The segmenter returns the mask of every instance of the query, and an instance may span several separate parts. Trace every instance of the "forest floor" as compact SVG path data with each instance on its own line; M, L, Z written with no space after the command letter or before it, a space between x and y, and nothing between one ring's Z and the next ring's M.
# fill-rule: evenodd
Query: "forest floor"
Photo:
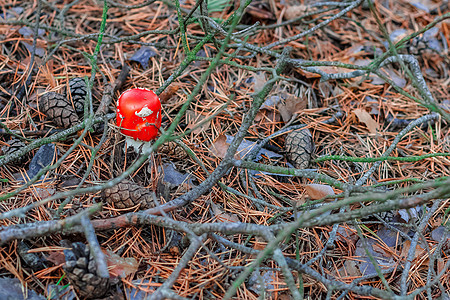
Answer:
M409 295L418 299L448 299L450 292L450 86L450 11L448 1L418 0L376 1L373 5L363 0L336 2L255 0L240 14L243 2L229 0L201 1L194 13L195 1L106 1L107 7L101 1L35 1L7 1L0 4L0 225L0 289L13 296L28 292L35 299L73 299L75 290L80 298L96 297L81 294L64 267L71 243L80 242L107 256L93 255L101 278L102 261L106 262L111 282L104 294L95 298L135 299L156 298L220 299L230 297L238 299L375 299ZM160 96L162 120L160 136L149 153L128 148L115 118L116 101L124 90L138 87L153 90ZM74 78L81 78L82 90L70 89ZM16 290L7 278L16 278L25 288ZM76 93L81 92L82 108L76 112ZM116 193L113 186L124 189L126 196ZM49 94L58 99L45 106Z

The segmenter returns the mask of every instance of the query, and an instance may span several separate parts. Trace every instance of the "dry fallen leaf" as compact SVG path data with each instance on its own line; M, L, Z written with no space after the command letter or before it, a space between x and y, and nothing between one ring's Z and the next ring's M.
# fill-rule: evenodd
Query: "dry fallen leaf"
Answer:
M332 66L318 66L316 68L325 73L329 75L336 74L347 73L348 71L349 70L344 68Z
M49 197L55 193L56 189L52 187L48 187L44 188L36 188L35 191L37 195L41 200L45 199Z
M416 245L415 253L414 255L414 259L417 259L422 261L421 265L423 265L428 266L429 262L428 254L427 256L426 254L426 250L421 247L420 245ZM403 245L402 249L401 258L406 259L407 256L410 249L411 243L411 241L406 240Z
M303 70L299 68L300 69L296 69L297 72L302 76L308 79L315 78L321 78L321 75L316 73L311 72Z
M263 119L265 115L264 111L260 111L262 110L258 111L254 119L255 122L259 122Z
M352 244L356 243L359 238L357 234L356 229L350 226L346 225L340 225L338 228L336 238L336 240L341 241L346 243L350 243Z
M216 218L218 222L240 222L240 221L237 215L233 214L225 213L220 207L220 206L212 202L211 203L211 207Z
M108 267L108 269L111 275L123 278L130 274L137 272L139 264L137 260L133 258L124 258L120 256L109 250L103 250L104 254L105 254Z
M284 15L285 20L291 20L299 17L303 15L307 12L308 8L307 6L303 5L299 4L301 5L295 5L286 7L286 9Z
M216 156L220 158L224 158L229 145L226 141L226 136L222 134L221 135L217 137L217 138L213 143L210 148L210 151Z
M357 262L352 260L346 260L343 267L339 269L339 273L341 276L342 277L357 277L362 275L357 265Z
M360 122L365 124L367 127L370 133L376 133L379 129L379 125L371 116L368 112L363 109L355 109L353 112L357 117Z
M297 97L293 95L289 95L286 100L282 103L278 103L278 109L284 122L289 122L291 119L294 113L296 113L307 108L307 101L306 97Z
M306 191L309 196L310 196L312 200L316 200L321 199L326 196L333 195L335 195L335 193L331 186L327 185L317 184L309 184L305 186Z
M177 92L180 87L175 85L170 85L166 90L159 95L159 96L161 103L165 103Z
M438 274L439 274L443 271L445 267L445 263L443 259L442 258L438 258L437 261L437 266Z
M254 92L257 93L262 90L263 87L267 80L266 81L266 76L264 72L258 72L253 76L255 80L254 83Z
M51 262L55 265L60 265L64 263L65 263L65 257L62 251L50 251L46 257L45 256L46 260L47 260Z
M212 143L210 147L210 151L217 157L222 158L224 158L228 149L230 145L227 141L227 136L222 134ZM235 159L240 160L241 158L238 152L234 156Z
M393 71L389 69L386 69L384 73L386 73L383 75L385 75L391 79L395 84L401 88L405 87L407 82L405 79L399 76ZM387 82L385 80L381 78L374 74L373 74L369 77L374 79L372 81L371 83L375 85L383 85Z

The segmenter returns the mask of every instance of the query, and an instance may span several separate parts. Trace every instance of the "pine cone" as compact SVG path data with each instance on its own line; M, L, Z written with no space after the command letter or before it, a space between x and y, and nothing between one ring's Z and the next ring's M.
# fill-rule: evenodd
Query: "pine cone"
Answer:
M14 138L7 142L7 143L9 146L4 145L6 146L1 147L1 149L3 153L3 155L8 155L12 154L17 151L24 147L25 147L25 145L21 140ZM27 154L23 155L14 159L13 162L18 163L22 163L27 160Z
M183 149L183 148L172 141L165 143L158 149L158 153L163 153L172 158L181 159L179 160L185 159L189 156L187 154Z
M144 209L143 210L151 208L155 206L151 193L143 187L137 184L127 180L124 180L111 188L106 189L102 192L103 200L104 198L108 204L113 204L115 208L122 209L128 209L140 204L140 209Z
M73 286L78 296L82 299L91 299L103 297L109 291L110 283L110 278L102 278L97 274L96 265L93 257L90 252L89 246L82 243L78 242L72 244L72 248L64 251L66 262L64 267L67 277Z
M86 84L83 78L73 78L69 80L69 89L70 97L68 94L68 99L72 99L73 104L76 112L78 115L82 115L84 112L84 108L85 98L87 93L87 89Z
M59 94L54 92L50 92L43 95L40 100L40 110L47 115L48 118L54 122L57 126L61 127L66 128L70 127L74 125L79 121L74 109L71 104L64 95Z
M288 160L293 164L295 168L304 169L308 167L311 161L311 158L315 148L311 133L308 129L298 129L289 133L286 138L285 145L286 155Z

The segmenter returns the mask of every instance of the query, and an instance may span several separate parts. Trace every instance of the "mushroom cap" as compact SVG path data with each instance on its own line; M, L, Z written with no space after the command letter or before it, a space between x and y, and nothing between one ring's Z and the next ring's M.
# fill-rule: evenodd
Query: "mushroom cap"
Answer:
M157 95L153 91L143 88L134 88L126 91L121 94L117 102L117 111L116 122L118 126L123 134L132 138L135 140L148 141L155 139L161 124L161 103Z

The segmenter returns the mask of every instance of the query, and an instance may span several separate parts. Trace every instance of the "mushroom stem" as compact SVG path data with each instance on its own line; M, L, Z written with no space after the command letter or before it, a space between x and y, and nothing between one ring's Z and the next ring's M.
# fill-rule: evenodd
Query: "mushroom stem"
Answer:
M134 140L134 139L127 136L125 140L124 150L125 152L128 148L132 147L136 153L141 154L145 154L149 152L151 148L152 144L151 142L146 142L138 140Z

